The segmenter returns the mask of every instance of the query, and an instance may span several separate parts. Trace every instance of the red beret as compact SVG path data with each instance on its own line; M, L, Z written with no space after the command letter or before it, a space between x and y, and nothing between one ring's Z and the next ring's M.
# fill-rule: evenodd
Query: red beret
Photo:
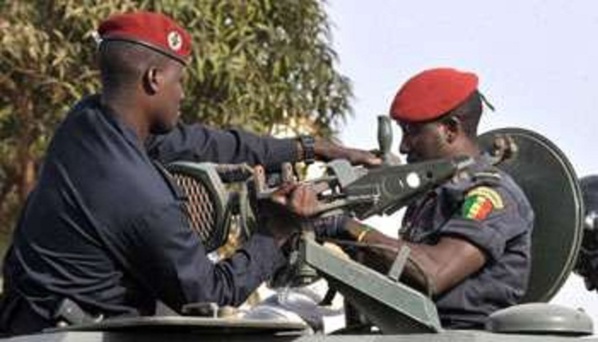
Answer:
M191 37L189 33L170 18L162 14L149 12L140 11L115 15L101 23L98 32L102 41L110 41L119 40L137 43L162 53L186 65L187 59L191 52Z
M449 68L437 68L423 71L407 81L397 93L391 106L390 115L395 120L407 122L422 122L435 119L455 108L465 100L477 89L478 83L478 78L474 73L464 72Z

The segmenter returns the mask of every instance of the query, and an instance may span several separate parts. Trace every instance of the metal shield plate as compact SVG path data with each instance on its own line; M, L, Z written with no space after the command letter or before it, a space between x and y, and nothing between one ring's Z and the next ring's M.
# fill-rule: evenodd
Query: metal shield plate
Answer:
M535 214L534 228L532 236L532 267L528 289L522 302L548 301L556 294L568 277L573 267L581 243L583 231L583 201L577 177L572 166L558 147L546 138L532 131L516 128L505 128L484 133L479 139L485 150L491 150L496 137L506 135L512 138L517 148L513 156L500 163L498 167L511 175L527 195Z
M228 210L228 194L215 168L214 164L208 163L176 162L166 166L170 176L178 188L184 195L184 207L190 228L198 235L207 252L211 252L222 246L227 240L229 232L229 224L230 214Z

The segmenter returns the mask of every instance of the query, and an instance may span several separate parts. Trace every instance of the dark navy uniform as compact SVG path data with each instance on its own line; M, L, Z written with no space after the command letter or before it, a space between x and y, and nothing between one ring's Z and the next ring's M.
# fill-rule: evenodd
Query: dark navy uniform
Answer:
M531 264L531 235L533 223L533 211L523 192L508 175L491 166L488 158L482 155L466 173L443 185L407 209L401 236L405 240L416 243L435 244L443 237L455 237L465 240L480 249L486 255L486 263L483 268L435 299L443 326L450 328L483 328L488 315L496 310L516 304L525 293Z
M238 131L216 131L197 125L179 125L169 134L153 138L143 147L134 132L99 102L99 96L92 96L82 101L72 110L56 132L48 150L38 183L28 200L14 234L14 240L4 264L5 297L0 319L11 333L24 333L38 330L55 324L52 317L60 301L68 297L91 315L149 315L154 313L156 299L160 300L176 310L191 302L215 302L222 305L238 305L285 261L271 236L256 234L230 258L217 264L210 262L198 237L188 226L180 198L155 163L166 163L176 160L210 161L224 163L250 162L271 166L296 159L295 141L290 139L263 138Z

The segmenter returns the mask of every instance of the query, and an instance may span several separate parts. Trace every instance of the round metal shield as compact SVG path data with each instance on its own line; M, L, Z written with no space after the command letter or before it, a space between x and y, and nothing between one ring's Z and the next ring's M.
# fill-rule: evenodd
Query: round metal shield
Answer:
M525 193L533 208L535 215L534 229L532 235L532 267L527 291L521 302L548 301L554 296L569 276L574 264L581 243L583 231L583 201L577 177L570 163L558 147L546 138L532 131L516 128L506 128L488 132L479 137L484 150L492 150L496 137L510 137L515 145L514 153L496 166L509 174L519 185Z

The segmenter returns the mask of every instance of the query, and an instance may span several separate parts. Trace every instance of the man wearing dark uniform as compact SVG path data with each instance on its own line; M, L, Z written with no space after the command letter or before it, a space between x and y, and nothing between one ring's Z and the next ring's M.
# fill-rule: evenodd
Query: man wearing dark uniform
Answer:
M47 153L37 186L31 194L21 215L4 267L4 295L0 315L3 330L11 334L36 332L57 324L56 311L63 299L69 299L91 316L150 315L154 313L156 300L160 300L179 312L184 304L196 302L214 302L221 305L239 305L261 283L286 261L279 248L284 243L290 229L283 227L264 229L250 238L232 257L215 264L208 260L204 246L189 226L183 209L184 199L158 165L176 160L209 161L224 163L246 162L274 168L282 162L300 160L305 156L327 158L345 157L357 162L376 163L377 159L367 152L347 149L319 140L298 144L296 139L263 138L239 131L216 131L197 125L189 126L177 123L180 102L184 97L181 78L192 48L189 34L169 18L161 14L140 12L113 16L102 23L98 31L103 40L98 51L103 93L85 98L72 109L56 132Z
M530 253L533 212L524 194L512 178L492 165L488 156L481 152L477 142L477 128L482 111L483 96L477 91L478 79L474 74L446 68L440 68L425 71L413 77L399 90L392 104L390 115L402 127L403 135L400 147L401 153L406 154L408 162L418 162L439 158L448 158L461 155L473 157L476 162L470 168L428 194L407 209L399 239L390 238L354 220L346 220L343 225L328 227L327 235L352 239L365 244L381 244L395 248L394 250L370 248L366 252L366 264L386 272L394 261L399 248L408 245L412 262L406 265L406 281L425 288L435 300L443 326L447 328L483 328L488 315L494 311L516 304L525 293L530 269Z

